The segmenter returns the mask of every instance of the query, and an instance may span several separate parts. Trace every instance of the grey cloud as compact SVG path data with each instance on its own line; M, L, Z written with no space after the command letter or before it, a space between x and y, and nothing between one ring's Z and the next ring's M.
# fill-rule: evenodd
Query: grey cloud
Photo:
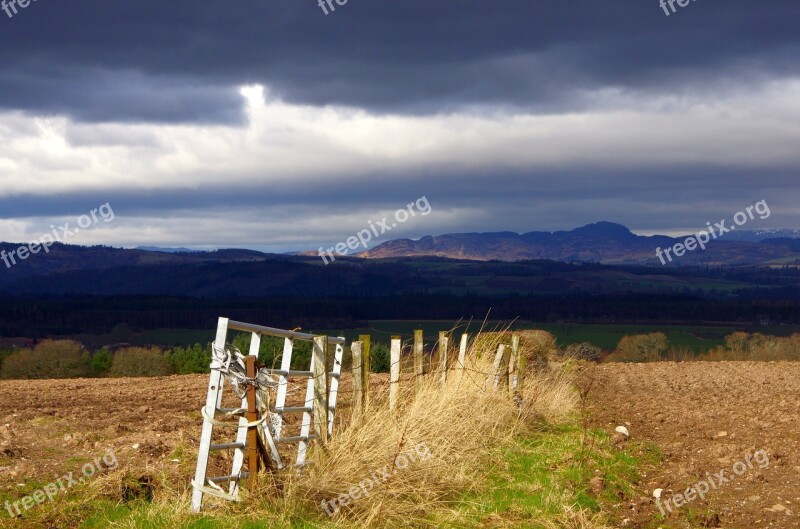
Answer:
M144 149L162 147L153 132L114 128L117 122L244 123L238 84L263 83L285 101L315 105L345 104L380 113L443 114L469 106L475 114L501 107L539 113L578 112L607 105L634 108L635 99L703 94L697 105L712 103L725 93L800 74L799 4L795 0L696 2L666 18L655 0L351 0L326 17L312 0L239 0L235 2L126 0L39 0L10 20L0 11L0 29L6 45L0 48L0 110L19 110L36 115L67 114L74 120L65 131L69 147L114 146ZM796 207L797 167L737 167L722 155L712 163L663 163L655 167L621 148L614 168L579 166L580 159L529 171L477 167L456 169L434 165L392 172L384 170L326 178L312 175L291 182L259 183L258 174L240 185L192 185L201 174L186 173L181 186L144 191L118 185L107 191L86 192L79 189L56 196L26 195L0 196L0 219L27 219L49 225L48 218L76 216L109 201L119 219L105 232L92 234L112 244L125 244L118 227L133 233L143 225L167 225L174 231L141 244L256 246L290 251L335 242L352 233L349 226L323 222L345 212L358 224L426 194L436 213L391 235L405 237L454 231L549 230L566 229L601 220L620 222L639 230L701 227L766 198L774 214L757 227L800 225ZM775 136L791 146L793 127L777 120L740 132L735 138ZM64 170L71 161L35 154L38 166ZM709 135L696 152L729 140ZM606 143L589 137L575 152ZM214 222L199 228L192 223L206 215ZM614 90L617 96L599 99L598 89ZM694 109L677 106L668 112L690 114ZM35 129L33 122L21 121L16 126Z
M78 121L98 122L109 121L219 123L243 123L242 101L236 87L200 83L196 79L159 75L149 75L132 70L84 69L78 67L67 73L63 68L56 72L29 67L0 72L0 88L4 96L0 102L0 106L12 110L20 109L35 114L66 114Z
M796 181L794 170L757 172L722 167L655 172L643 180L639 171L593 172L558 171L535 173L472 174L462 173L446 179L408 175L382 179L380 192L356 179L335 181L298 189L287 186L265 185L242 188L206 187L189 193L178 189L148 193L121 189L108 193L63 195L56 197L26 196L0 199L0 210L6 218L42 217L42 226L49 216L70 217L80 215L104 202L111 202L117 217L112 229L125 224L134 228L166 222L179 228L186 241L173 238L143 241L137 239L136 244L162 244L242 246L287 251L335 242L384 212L391 212L426 194L435 213L392 233L390 237L410 237L456 231L526 231L567 229L602 220L619 222L639 231L669 228L703 228L705 222L728 218L746 206L766 198L774 213L767 221L759 221L758 228L797 226L800 222L792 197L784 191ZM346 214L352 225L343 222L331 223L324 220ZM125 244L110 230L108 244ZM197 217L210 220L202 227L196 225Z
M232 87L256 81L272 87L286 100L317 105L344 104L381 111L427 113L476 104L518 106L543 112L567 109L580 102L580 92L602 87L646 88L655 91L679 90L688 85L702 86L722 76L748 77L796 75L799 62L797 31L800 7L794 0L697 2L666 18L655 1L445 0L351 0L326 17L313 0L246 0L229 4L204 0L161 2L152 0L47 2L42 0L8 20L0 13L0 27L5 41L15 43L0 50L0 106L34 112L65 112L80 120L206 121L237 122L240 104Z

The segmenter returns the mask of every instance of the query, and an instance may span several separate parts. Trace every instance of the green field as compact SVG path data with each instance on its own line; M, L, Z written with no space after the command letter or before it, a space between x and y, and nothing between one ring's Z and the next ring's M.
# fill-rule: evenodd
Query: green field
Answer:
M426 320L374 320L364 327L352 329L323 329L305 330L306 332L344 336L350 341L357 338L359 334L370 334L374 342L388 343L392 335L399 335L410 339L415 329L423 329L426 340L435 341L439 331L453 331L457 334L464 332L492 331L509 328L513 330L540 329L555 334L559 347L575 343L588 342L609 351L614 350L620 339L626 335L660 332L666 333L671 347L687 347L696 352L701 353L723 344L725 336L739 330L778 336L787 336L800 330L797 326L779 326L748 328L731 325L658 325L555 323L539 323L519 320L512 322L495 320L481 321ZM135 345L157 345L165 347L198 343L204 344L213 340L215 329L156 329L133 333L125 341ZM94 337L102 340L106 337Z
M703 352L724 343L724 337L738 329L732 326L664 325L626 325L604 324L540 323L519 320L512 323L499 321L457 322L451 320L435 321L419 321L377 320L370 322L370 327L342 331L330 329L324 331L334 334L343 334L349 340L354 338L359 334L371 334L373 341L387 342L392 335L410 336L414 329L422 329L427 339L435 339L439 331L455 329L457 333L468 331L472 333L477 332L483 325L483 330L497 330L509 327L514 330L531 329L540 329L552 333L561 347L575 343L588 342L607 350L614 350L620 339L626 335L660 332L664 332L668 337L670 345L676 347L686 346L696 352Z
M671 347L687 347L696 352L704 352L724 343L724 337L736 331L757 332L767 335L787 336L800 331L800 326L792 325L761 327L749 327L730 325L609 324L555 323L541 323L518 320L512 323L494 320L473 322L446 320L411 321L393 320L376 320L370 322L370 327L347 330L325 330L327 332L353 339L359 334L371 334L373 341L388 342L391 336L397 334L407 337L412 335L414 329L422 329L427 339L436 339L438 332L453 329L458 333L467 331L473 333L482 329L489 331L509 328L513 330L540 329L552 333L556 338L558 344L563 347L575 343L588 342L609 351L614 350L622 336L629 335L662 332L666 334Z

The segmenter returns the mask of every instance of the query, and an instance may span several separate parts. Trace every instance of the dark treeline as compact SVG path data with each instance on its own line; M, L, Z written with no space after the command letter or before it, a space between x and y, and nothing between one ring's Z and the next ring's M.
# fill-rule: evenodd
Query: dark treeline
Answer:
M568 263L549 261L502 262L498 261L466 261L427 257L377 261L350 259L324 266L319 259L291 256L273 256L259 261L164 263L91 268L85 261L72 262L74 268L49 270L44 265L56 266L49 257L39 268L18 267L0 275L0 295L24 297L71 296L158 296L223 299L232 297L279 298L386 296L443 292L460 295L472 293L484 296L497 296L516 293L565 295L584 294L600 295L655 292L688 294L714 297L736 294L734 290L779 288L775 295L787 296L786 287L795 287L792 295L799 300L800 272L796 267L773 268L761 267L682 267L614 266L586 263Z
M800 319L800 301L791 300L747 299L743 297L714 299L677 295L650 295L638 294L599 296L583 295L557 296L518 295L491 297L473 295L429 294L362 298L322 298L204 299L140 296L51 298L38 300L6 298L0 304L0 333L4 336L42 337L80 333L108 333L116 324L125 323L136 329L175 328L197 328L214 329L218 316L288 328L354 328L374 319L434 319L483 318L491 310L492 319L522 319L538 321L633 322L730 322L753 323L763 320L796 324Z
M468 261L431 257L370 261L351 259L325 266L316 258L288 256L263 256L259 261L174 263L174 256L155 254L167 264L116 266L112 259L106 268L89 269L83 260L69 261L76 269L61 270L51 258L40 265L48 270L24 269L14 276L0 275L0 336L39 338L83 333L103 335L122 322L134 329L178 328L213 329L219 316L289 328L343 329L363 326L367 320L484 318L491 310L491 319L521 319L548 322L736 322L748 324L767 320L780 323L800 323L800 270L796 267L686 267L610 266L593 263Z

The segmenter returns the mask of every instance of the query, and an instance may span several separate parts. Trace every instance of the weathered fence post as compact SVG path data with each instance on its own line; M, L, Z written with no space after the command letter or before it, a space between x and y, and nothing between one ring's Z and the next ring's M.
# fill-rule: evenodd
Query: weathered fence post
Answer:
M511 351L510 346L506 343L504 354L502 360L500 371L500 386L507 385L509 380L508 374L510 365L510 361Z
M415 383L417 393L424 386L424 338L422 330L414 330L414 347L413 351Z
M518 355L517 381L517 392L521 392L523 387L527 360L524 354L520 352ZM516 344L519 346L519 337Z
M490 376L493 380L493 388L499 388L501 381L505 381L503 366L505 366L507 370L506 356L507 357L505 344L499 344L498 349L493 362L492 372Z
M401 336L392 336L390 350L390 376L389 399L389 408L391 412L396 410L399 390L401 351Z
M459 371L463 371L465 367L467 349L468 341L468 333L463 333L461 337L458 359L457 368Z
M362 405L363 409L367 408L369 402L370 388L371 358L371 336L368 334L359 335L359 341L363 342L362 353L362 369L361 373L362 379Z
M334 345L334 350L331 356L332 360L332 368L329 369L329 383L328 409L328 438L331 439L333 435L335 412L337 404L339 387L341 381L342 359L343 361L344 348L343 344L338 343Z
M328 430L327 425L328 421L327 360L328 339L327 336L316 336L313 340L312 367L314 382L313 420L314 432L317 436L318 441L323 445L327 443L328 439Z
M363 358L362 349L365 343L361 341L355 341L351 344L353 392L353 409L352 413L354 421L359 418L364 408L363 403L363 380L362 376L363 364Z
M440 382L443 386L447 380L448 358L449 340L448 333L440 330L439 335L438 347L439 361Z
M517 389L519 377L519 361L520 355L519 346L520 340L518 334L513 334L512 337L511 352L508 371L508 376L509 388L513 396Z

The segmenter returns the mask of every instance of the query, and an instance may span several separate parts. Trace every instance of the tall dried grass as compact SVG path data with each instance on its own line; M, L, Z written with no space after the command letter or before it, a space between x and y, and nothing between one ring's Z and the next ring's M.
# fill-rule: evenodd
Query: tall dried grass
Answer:
M475 489L501 460L498 450L509 442L515 434L539 421L558 421L573 413L578 406L578 397L568 376L559 371L529 373L515 402L507 386L495 389L490 374L497 345L510 337L504 332L482 334L474 340L464 370L453 370L443 386L435 375L426 376L423 386L415 395L412 382L401 390L400 407L391 413L383 399L375 399L364 415L360 426L347 428L337 432L327 449L315 451L314 463L306 472L289 480L280 501L323 510L322 502L343 498L347 505L340 505L334 519L370 527L431 526L430 513L454 507L464 493ZM523 351L535 359L548 341L534 334L538 341L531 339ZM429 457L420 457L420 445Z
M401 387L398 407L393 413L388 410L386 391L372 395L370 404L358 420L351 420L339 427L327 448L315 447L310 454L311 463L300 471L294 469L262 475L258 488L242 491L243 503L235 504L208 499L204 507L206 512L225 519L233 526L246 525L257 517L269 527L298 526L299 520L314 520L316 527L437 527L444 516L450 521L462 519L464 495L485 488L491 472L507 464L502 454L518 433L538 428L543 421L560 422L578 411L579 398L569 374L559 369L528 370L516 400L507 386L494 387L489 377L497 347L500 343L510 343L510 333L499 331L479 334L472 339L464 368L451 370L444 385L436 372L427 375L418 393L413 378L406 376ZM147 522L162 527L182 527L194 520L188 511L188 493L167 488L156 491L155 503L146 513ZM523 338L522 353L536 359L551 346L546 338L532 333L529 340ZM587 513L573 512L567 505L560 527L596 527L584 523ZM346 493L352 497L329 520L322 502L343 499ZM137 523L130 521L119 525L134 528Z

